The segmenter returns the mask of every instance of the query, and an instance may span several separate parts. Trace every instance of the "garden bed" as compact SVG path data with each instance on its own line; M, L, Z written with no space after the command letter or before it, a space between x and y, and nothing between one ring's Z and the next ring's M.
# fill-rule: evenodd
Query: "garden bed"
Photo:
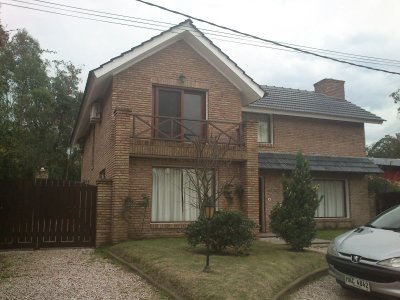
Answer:
M223 255L212 255L210 259L211 273L202 273L205 263L205 251L204 247L190 248L184 238L170 238L168 239L160 239L125 242L111 247L108 250L132 264L152 279L186 299L267 299L271 298L290 283L301 276L326 265L324 255L311 251L295 252L290 250L287 245L275 245L261 241L255 241L249 255L245 256Z

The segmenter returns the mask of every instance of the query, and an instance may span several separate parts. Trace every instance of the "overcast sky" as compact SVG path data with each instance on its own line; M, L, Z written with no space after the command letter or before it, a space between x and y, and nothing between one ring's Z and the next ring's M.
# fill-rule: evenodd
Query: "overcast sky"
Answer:
M341 0L322 1L318 0L262 0L258 1L206 0L199 1L181 0L148 0L148 1L229 27L271 40L375 57L400 60L400 0ZM383 125L366 125L366 141L368 145L386 135L400 132L400 120L397 115L397 108L389 94L400 87L400 76L362 69L301 54L223 41L218 37L206 35L258 83L313 91L313 84L324 78L332 78L346 81L345 86L346 99L366 109L387 120ZM0 6L0 20L7 30L26 28L31 35L38 40L43 48L56 51L50 58L68 60L83 68L81 85L83 89L89 71L125 51L158 34L160 31L103 23L34 11L5 5ZM133 0L115 0L111 1L95 0L48 0L56 3L177 24L186 18L148 6ZM375 65L375 67L400 72L400 67ZM218 30L199 22L193 21L198 28ZM28 6L29 5L11 0L1 0L5 3Z

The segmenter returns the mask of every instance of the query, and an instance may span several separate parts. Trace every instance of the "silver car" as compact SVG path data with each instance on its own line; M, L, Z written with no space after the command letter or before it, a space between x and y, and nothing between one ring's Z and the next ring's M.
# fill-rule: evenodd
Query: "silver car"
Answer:
M388 210L379 215L366 225L345 233L335 238L328 247L326 258L329 265L329 272L342 287L349 287L372 293L377 293L391 296L400 297L400 205Z

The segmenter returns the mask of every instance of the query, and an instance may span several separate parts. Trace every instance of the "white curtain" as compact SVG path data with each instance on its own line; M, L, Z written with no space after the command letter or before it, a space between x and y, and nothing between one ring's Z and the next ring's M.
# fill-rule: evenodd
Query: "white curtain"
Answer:
M198 209L192 205L195 201L196 196L187 176L185 169L171 168L153 168L152 208L152 222L159 222L190 221L196 220L198 213Z
M195 178L193 170L182 170L183 181L183 206L184 204L183 211L183 221L191 221L196 220L199 214L198 203L198 197L196 189L195 190L196 185L192 182Z
M346 217L346 199L345 194L344 181L340 180L333 181L325 180L314 181L314 183L319 186L318 193L318 197L323 197L317 210L316 211L315 217L324 217L329 218Z
M271 142L270 133L270 115L266 114L261 114L247 113L243 115L243 119L244 121L249 120L257 121L258 123L258 142L261 143L269 143Z
M269 121L264 118L260 118L258 125L258 142L263 143L268 143L269 141Z

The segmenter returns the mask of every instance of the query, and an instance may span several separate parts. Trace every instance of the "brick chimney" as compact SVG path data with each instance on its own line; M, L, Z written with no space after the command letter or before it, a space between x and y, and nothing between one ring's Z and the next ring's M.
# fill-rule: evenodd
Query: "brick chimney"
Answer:
M344 86L345 81L338 80L334 79L324 79L314 84L314 86L315 92L324 94L328 96L343 100L345 99L345 95Z

